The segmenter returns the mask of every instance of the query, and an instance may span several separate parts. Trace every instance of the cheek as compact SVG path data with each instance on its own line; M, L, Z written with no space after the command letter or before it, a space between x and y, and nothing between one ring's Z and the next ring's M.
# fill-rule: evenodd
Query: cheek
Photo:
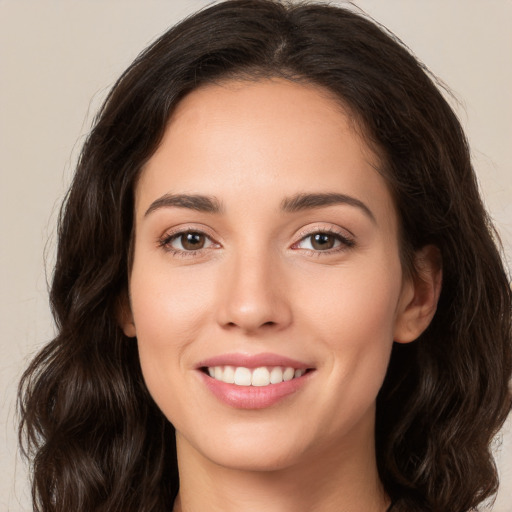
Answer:
M334 345L365 345L378 344L384 339L392 339L396 312L401 290L401 268L397 257L390 261L372 262L361 261L354 265L322 271L311 277L301 291L296 293L303 297L299 306L304 310L304 315L316 324L317 332L333 340Z
M313 333L316 350L323 354L322 362L325 379L324 388L326 392L317 398L319 405L325 412L322 431L326 438L354 427L360 419L368 417L368 411L373 411L375 401L386 374L393 341L393 329L396 305L400 294L399 280L394 272L373 272L369 266L363 272L353 268L334 273L329 279L317 280L314 293L302 291L303 318L309 323L304 329Z
M401 270L398 258L381 264L363 264L351 267L336 269L329 275L317 276L315 286L304 289L299 293L303 298L301 302L302 316L309 324L307 329L314 333L315 340L330 356L328 360L333 375L340 383L353 385L353 393L357 395L369 387L371 393L377 393L385 376L392 346L397 304L400 298L401 282Z
M198 277L188 272L183 272L170 274L168 269L162 268L160 272L157 265L150 270L134 265L130 284L131 306L135 324L139 355L142 371L146 384L152 396L166 414L169 412L169 389L178 389L182 384L182 376L186 373L188 360L187 355L190 349L204 327L206 316L210 314L212 290L205 286L198 286L199 282Z
M147 343L157 346L161 344L165 346L183 344L187 338L193 337L193 333L200 326L211 299L211 280L203 279L192 267L180 272L169 272L164 263L160 272L157 266L150 271L142 268L135 267L132 273L130 287L131 303L138 339L142 338Z

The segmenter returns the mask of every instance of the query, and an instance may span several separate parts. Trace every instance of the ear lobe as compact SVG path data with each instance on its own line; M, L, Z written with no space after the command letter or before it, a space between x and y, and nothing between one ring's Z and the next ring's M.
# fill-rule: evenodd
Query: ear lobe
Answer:
M415 272L404 284L397 312L395 324L394 340L399 343L408 343L417 339L427 328L435 314L442 286L442 261L439 249L433 245L427 245L415 253L414 260Z
M117 321L124 333L128 337L136 337L136 329L129 299L127 292L123 292L120 296L116 308L116 315Z

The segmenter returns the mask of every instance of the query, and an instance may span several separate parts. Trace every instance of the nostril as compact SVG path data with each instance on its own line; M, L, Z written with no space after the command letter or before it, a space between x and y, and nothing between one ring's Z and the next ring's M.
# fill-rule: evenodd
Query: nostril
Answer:
M278 325L277 322L272 321L269 321L262 323L260 327L273 327L277 325ZM229 322L225 324L225 327L230 328L238 327L238 324L235 322Z

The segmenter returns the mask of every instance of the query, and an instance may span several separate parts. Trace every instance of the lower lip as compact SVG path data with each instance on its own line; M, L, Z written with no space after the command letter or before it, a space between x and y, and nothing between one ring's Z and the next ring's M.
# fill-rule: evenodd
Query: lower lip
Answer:
M233 384L228 384L210 377L206 374L200 371L200 375L208 389L222 402L232 407L240 409L262 409L274 405L285 398L297 392L308 381L310 376L313 372L310 371L300 377L296 378L277 384L271 384L267 386L241 386Z

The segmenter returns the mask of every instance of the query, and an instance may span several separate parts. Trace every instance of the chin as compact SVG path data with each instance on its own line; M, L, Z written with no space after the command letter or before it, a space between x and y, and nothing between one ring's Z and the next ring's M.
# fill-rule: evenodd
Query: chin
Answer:
M234 425L219 430L210 428L207 436L202 435L195 439L186 440L182 439L178 444L184 450L192 449L195 453L219 466L241 471L276 471L296 465L306 458L311 449L311 445L301 428L294 432L289 428L280 428L275 425L257 425L246 423Z
M237 444L231 449L222 451L222 453L216 452L210 453L208 458L217 465L239 471L258 472L270 472L282 470L299 464L303 459L302 452L295 450L283 450L283 447L268 445L255 445L252 443L247 443L241 446Z

